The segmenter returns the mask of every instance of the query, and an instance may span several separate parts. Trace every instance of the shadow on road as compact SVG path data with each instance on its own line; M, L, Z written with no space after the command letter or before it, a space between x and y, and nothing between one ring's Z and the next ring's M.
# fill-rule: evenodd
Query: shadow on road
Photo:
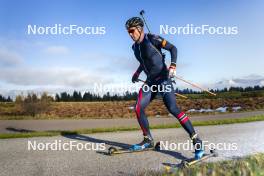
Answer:
M70 139L86 141L87 142L100 143L104 143L108 145L124 149L128 149L131 145L132 144L129 144L118 142L101 139L99 139L92 137L88 136L79 134L70 135L66 134L60 134L63 136ZM160 151L156 151L164 154L169 155L175 158L181 160L183 160L188 159L180 153L175 151L162 150ZM100 151L96 152L100 154L108 155L108 152L98 152Z
M34 130L22 129L19 128L7 127L6 130L14 132L24 133L35 132Z
M184 156L180 153L175 151L163 150L162 150L158 151L158 152L172 156L177 159L181 160L185 160L188 159L188 158Z
M80 140L89 142L98 143L104 143L108 145L118 147L123 148L125 149L130 147L131 145L129 144L118 142L106 140L100 139L95 138L79 134L70 135L64 134L61 135L63 136L70 139Z

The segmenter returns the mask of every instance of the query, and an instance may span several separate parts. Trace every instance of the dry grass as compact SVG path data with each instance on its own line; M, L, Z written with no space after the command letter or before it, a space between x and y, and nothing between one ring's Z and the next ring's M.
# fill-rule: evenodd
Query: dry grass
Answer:
M64 118L72 118L76 119L80 118L84 119L91 118L134 118L135 114L133 110L128 108L135 105L135 101L109 101L107 102L56 102L52 103L48 111L41 114L37 114L35 118L59 119ZM241 106L244 111L260 109L264 109L264 97L257 97L253 98L243 98L221 99L178 99L178 105L181 110L185 111L193 108L195 109L208 108L215 109L221 106L226 106L230 107L237 106ZM146 109L146 114L151 117L159 115L160 116L168 116L168 112L163 103L161 99L157 99L152 102ZM24 115L19 107L13 103L0 103L0 116L20 116Z
M173 176L242 176L263 176L264 174L264 155L263 153L259 153L254 155L236 159L224 161L215 162L211 163L203 163L195 165L189 168L179 169L175 169L169 172L148 171L137 174L140 176L166 176L164 175Z

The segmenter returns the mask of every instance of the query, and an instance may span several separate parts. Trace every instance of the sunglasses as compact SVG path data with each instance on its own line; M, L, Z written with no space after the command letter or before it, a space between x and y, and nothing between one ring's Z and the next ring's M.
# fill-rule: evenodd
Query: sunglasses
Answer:
M134 33L135 31L135 29L132 29L128 30L129 35L130 33Z

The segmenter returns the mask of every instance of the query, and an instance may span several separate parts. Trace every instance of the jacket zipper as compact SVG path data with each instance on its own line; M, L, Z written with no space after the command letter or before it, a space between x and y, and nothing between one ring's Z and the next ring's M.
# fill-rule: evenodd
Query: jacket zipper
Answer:
M141 55L141 51L140 47L141 48L139 43L138 47L139 45L139 55L142 61L143 65L143 66L145 69L148 74L148 70L146 69L144 61Z

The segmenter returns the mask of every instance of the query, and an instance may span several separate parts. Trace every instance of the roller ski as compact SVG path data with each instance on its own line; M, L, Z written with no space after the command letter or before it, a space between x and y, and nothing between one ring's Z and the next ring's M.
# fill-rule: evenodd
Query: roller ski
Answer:
M202 154L204 155L199 158L195 157L190 159L184 160L183 159L180 165L180 168L187 168L191 166L207 159L211 157L217 157L218 155L215 149L211 149L209 154Z
M147 151L160 150L160 145L159 141L155 146L154 143L153 139L150 138L146 136L144 136L144 138L142 142L141 143L132 145L130 148L126 149L118 149L112 146L108 149L108 154L110 155L114 155L127 153L131 153Z
M216 150L214 149L210 149L210 153L209 154L205 154L204 152L204 148L202 140L199 138L197 134L193 134L191 137L192 142L195 149L194 153L194 157L189 159L182 160L180 164L178 166L172 165L166 165L165 168L168 172L169 171L174 168L187 168L195 164L207 159L211 157L216 157L218 156Z
M213 157L217 157L218 155L215 149L211 149L209 154L203 154L203 156L198 159L196 157L188 159L182 160L180 164L176 165L177 164L166 164L164 167L166 172L170 173L180 168L180 169L187 168L191 167L191 166L203 161L209 158Z

